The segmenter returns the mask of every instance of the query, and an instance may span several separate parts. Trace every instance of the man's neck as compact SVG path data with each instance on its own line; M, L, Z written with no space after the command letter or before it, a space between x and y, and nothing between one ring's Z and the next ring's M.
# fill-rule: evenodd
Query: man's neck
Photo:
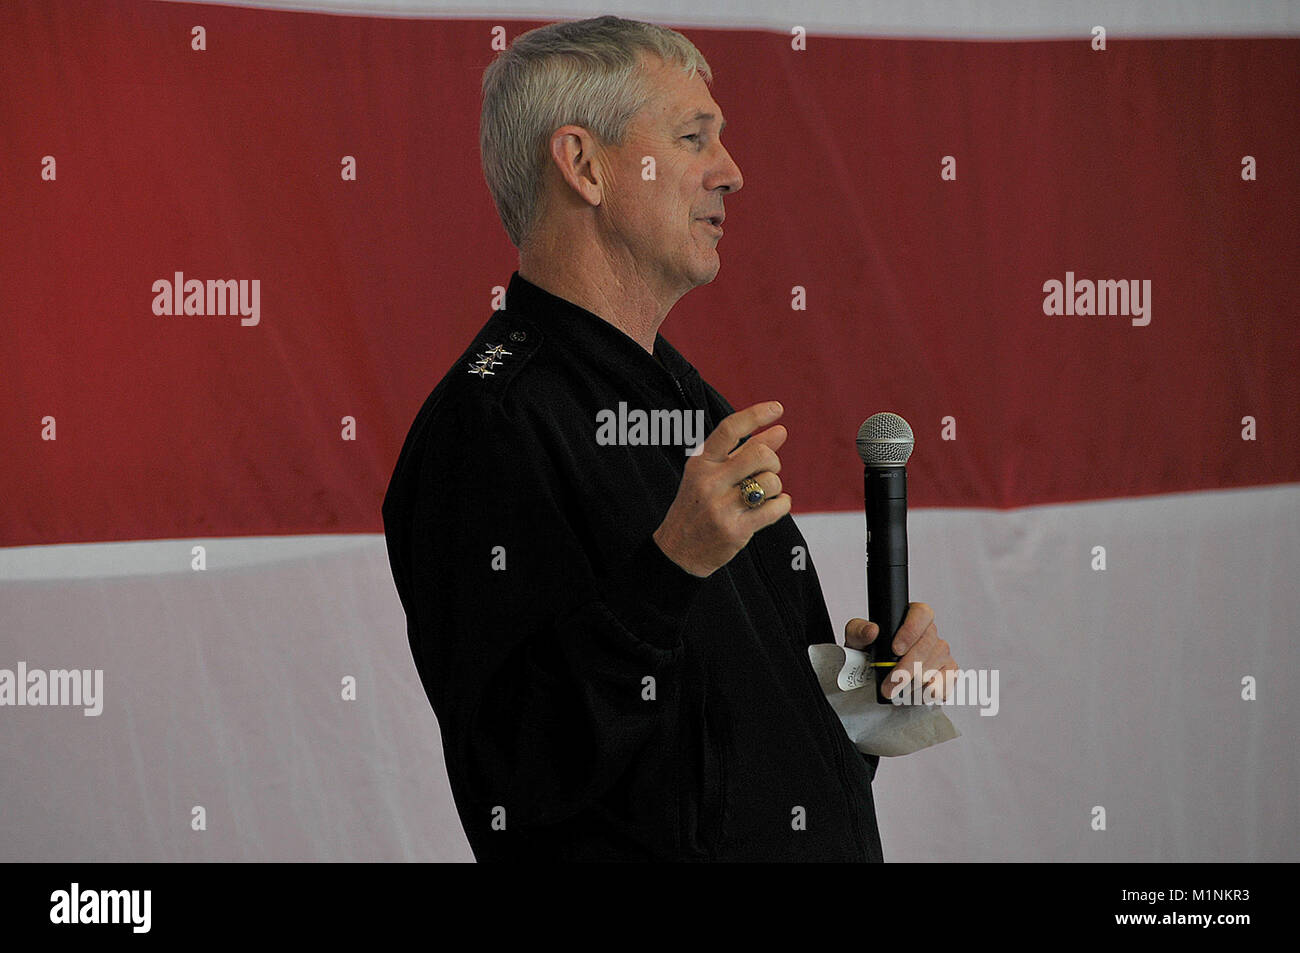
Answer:
M626 334L653 356L656 334L676 299L666 305L642 277L613 267L602 252L591 247L594 243L575 243L568 248L586 248L587 252L555 254L551 251L558 243L542 239L529 244L520 254L519 273L521 277L555 296L563 298L597 315Z

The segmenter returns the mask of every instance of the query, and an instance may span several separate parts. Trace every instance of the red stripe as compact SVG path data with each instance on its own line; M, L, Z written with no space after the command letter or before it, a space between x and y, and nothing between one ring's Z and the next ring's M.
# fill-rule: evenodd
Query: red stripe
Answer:
M793 53L783 33L687 30L715 68L714 94L729 119L726 141L747 182L729 201L720 277L680 301L662 330L736 406L775 396L788 407L783 476L799 511L857 508L861 485L852 440L861 419L882 408L903 414L919 434L910 472L912 506L1003 506L1300 481L1300 311L1293 295L1299 255L1300 39L1112 40L1103 54L1081 40L1016 43L811 38L809 52ZM0 78L3 354L0 543L9 544L253 534L380 531L379 504L402 438L419 403L488 315L490 292L516 265L477 166L478 81L492 54L488 22L398 20L130 2L46 4L9 3ZM152 283L179 270L191 277L260 279L262 324L242 328L237 317L154 317ZM1042 283L1077 277L1152 281L1152 323L1136 328L1124 317L1045 317ZM360 181L339 181L341 156L357 156ZM1256 157L1259 181L1240 180L1241 156ZM343 415L357 417L358 441L338 438ZM957 157L957 182L939 180L943 155ZM58 182L38 179L44 155L57 158ZM807 288L808 311L789 310L792 286ZM194 24L207 28L207 52L189 50ZM44 416L57 418L57 442L39 439ZM957 441L940 440L941 418L956 418ZM1240 439L1244 415L1257 418L1258 440Z

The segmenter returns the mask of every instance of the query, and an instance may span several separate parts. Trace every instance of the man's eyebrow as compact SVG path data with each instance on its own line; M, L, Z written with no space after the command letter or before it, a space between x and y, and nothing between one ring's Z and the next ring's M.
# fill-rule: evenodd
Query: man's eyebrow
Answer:
M707 113L702 111L698 111L693 115L686 116L679 121L678 126L683 126L693 122L702 120L709 121L716 120L717 116L713 113ZM719 134L724 131L728 122L724 120L719 128Z

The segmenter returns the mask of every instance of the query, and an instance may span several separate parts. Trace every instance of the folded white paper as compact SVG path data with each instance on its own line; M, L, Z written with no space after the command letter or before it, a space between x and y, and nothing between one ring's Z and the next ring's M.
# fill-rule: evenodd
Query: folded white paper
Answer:
M823 691L857 749L865 753L883 756L905 755L959 736L959 732L938 705L887 705L876 702L876 689L869 656L860 651L835 644L826 643L808 646L809 658Z

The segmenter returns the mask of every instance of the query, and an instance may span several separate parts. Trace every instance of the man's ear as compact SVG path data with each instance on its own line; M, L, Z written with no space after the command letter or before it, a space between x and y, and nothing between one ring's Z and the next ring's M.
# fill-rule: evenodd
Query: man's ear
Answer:
M604 173L594 137L583 127L572 124L560 127L553 133L549 141L549 157L562 178L565 187L591 205L599 205L603 197Z

